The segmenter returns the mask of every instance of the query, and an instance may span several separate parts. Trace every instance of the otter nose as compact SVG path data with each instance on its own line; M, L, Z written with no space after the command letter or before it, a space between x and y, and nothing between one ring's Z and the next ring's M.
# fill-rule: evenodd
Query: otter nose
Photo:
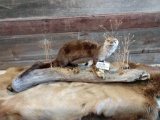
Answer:
M115 39L114 42L115 43L118 41Z

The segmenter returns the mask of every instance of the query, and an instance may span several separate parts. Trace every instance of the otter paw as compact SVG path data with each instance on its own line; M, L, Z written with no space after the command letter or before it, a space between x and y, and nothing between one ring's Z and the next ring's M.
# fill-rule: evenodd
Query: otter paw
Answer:
M101 69L100 69L97 71L96 72L97 77L102 78L100 79L105 79L106 77L105 71Z

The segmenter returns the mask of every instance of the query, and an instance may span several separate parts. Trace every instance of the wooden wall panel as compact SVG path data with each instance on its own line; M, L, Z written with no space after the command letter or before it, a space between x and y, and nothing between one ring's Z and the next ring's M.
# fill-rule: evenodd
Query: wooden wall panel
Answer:
M52 54L53 58L54 59L58 51L63 44L75 39L79 40L86 39L90 39L101 44L105 41L103 36L104 32L87 32L89 33L83 32L69 32L67 33L63 33L43 34L31 35L11 36L1 36L0 39L0 68L3 69L10 67L8 66L30 65L39 60L44 62L45 58L44 52L40 46L40 45L44 39L49 39L52 43L52 48L53 50L51 54ZM130 36L135 35L134 39L137 40L132 44L131 44L129 48L131 52L131 60L135 62L139 62L149 64L160 64L159 58L160 48L160 28L150 28L146 29L134 29L120 30L115 32L120 34L118 35L123 37L118 37L120 41L123 41L123 38L130 34ZM109 61L113 61L113 57L110 58Z
M38 17L47 16L47 17L51 16L55 17L74 16L90 15L103 14L108 14L121 13L140 12L151 12L160 11L160 1L158 0L0 0L0 19L11 18L15 18L34 17Z
M114 30L118 26L115 26L116 22L114 21L122 22L118 29L123 29L140 28L159 27L160 27L160 12L148 13L139 12L137 13L136 13L114 14L110 15L111 14L99 15L86 16L72 17L52 18L52 17L39 18L21 19L10 19L0 20L0 36L17 35L37 34L56 33L71 32L75 32L88 31L86 32L93 31L103 31L101 30L103 29L98 26L102 25L108 30L112 30L111 23L113 27Z
M150 64L159 64L160 48L160 0L117 0L52 0L0 0L0 69L5 69L11 66L19 66L30 65L36 61L40 60L44 61L45 59L44 52L39 46L41 42L45 39L44 36L52 42L52 46L53 50L51 54L52 54L54 59L60 47L65 43L71 40L75 39L79 39L79 40L87 38L91 39L101 44L102 44L104 40L103 35L103 29L100 28L99 25L103 25L109 30L111 30L111 25L109 21L119 20L123 22L119 29L116 33L118 32L121 37L117 38L121 41L129 34L134 35L136 41L130 47L132 60L135 62L138 62ZM111 56L109 60L114 60Z

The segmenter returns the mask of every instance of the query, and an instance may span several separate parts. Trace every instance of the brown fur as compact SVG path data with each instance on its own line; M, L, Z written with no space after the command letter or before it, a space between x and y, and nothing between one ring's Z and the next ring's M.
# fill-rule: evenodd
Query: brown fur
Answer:
M103 45L99 45L96 43L92 41L88 40L77 40L69 42L63 45L63 46L59 51L55 60L50 63L44 63L40 62L33 64L30 68L25 71L19 76L20 78L22 77L31 71L35 69L49 68L51 65L55 67L64 67L70 64L71 64L71 62L81 58L92 58L93 60L93 62L95 65L98 60L99 62L100 57L105 55L108 51L109 54L111 48L114 46L115 42L117 39L112 37L108 37L110 38L106 39ZM109 57L108 55L105 57Z
M154 67L143 64L129 63L130 68L135 69L145 70L150 73L150 80L147 81L148 86L150 86L150 89L147 88L146 91L147 96L149 94L150 94L154 96L160 97L160 67Z
M31 120L38 119L36 120L44 119L55 120L55 118L60 118L57 120L76 120L83 116L90 115L90 113L98 114L94 109L97 105L102 104L102 105L99 109L103 112L99 114L104 114L105 117L98 117L96 120L104 119L109 118L109 120L137 120L141 119L152 120L156 120L158 112L157 108L158 106L155 97L159 95L160 91L160 67L153 67L141 64L129 63L130 68L141 69L148 71L151 75L151 79L147 81L136 82L132 83L120 83L100 84L78 83L57 83L42 85L37 86L25 91L18 94L12 95L3 89L1 89L0 94L0 120L19 120L17 119L23 120L23 119L27 120ZM11 82L12 78L21 70L15 68L5 74L0 76L0 82L6 80ZM106 110L111 110L109 109L118 110L114 114L110 114L110 116L105 116ZM110 100L108 104L103 103L106 100ZM7 86L7 81L3 86ZM117 105L122 106L117 108L116 107ZM81 120L85 120L85 117Z
M88 40L75 40L77 41L72 41L63 45L63 46L59 51L55 60L54 62L53 60L53 66L58 66L63 67L67 65L68 63L72 63L71 62L80 58L93 58L96 63L97 59L96 57L98 53L101 46L98 45L98 44Z
M72 41L65 44L63 46L59 51L57 55L55 60L50 63L46 63L38 62L34 64L19 76L20 77L22 77L31 71L35 69L49 68L51 65L52 63L52 66L57 67L64 67L71 63L72 61L82 58L93 58L95 62L97 61L97 57L96 57L100 48L101 48L101 46L94 42L87 40L74 40L76 41Z

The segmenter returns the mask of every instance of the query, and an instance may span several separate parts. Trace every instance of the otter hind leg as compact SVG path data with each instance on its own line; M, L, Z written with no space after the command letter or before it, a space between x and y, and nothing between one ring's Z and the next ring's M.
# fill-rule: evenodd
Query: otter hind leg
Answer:
M72 67L78 67L78 64L72 63L68 63L67 66Z

